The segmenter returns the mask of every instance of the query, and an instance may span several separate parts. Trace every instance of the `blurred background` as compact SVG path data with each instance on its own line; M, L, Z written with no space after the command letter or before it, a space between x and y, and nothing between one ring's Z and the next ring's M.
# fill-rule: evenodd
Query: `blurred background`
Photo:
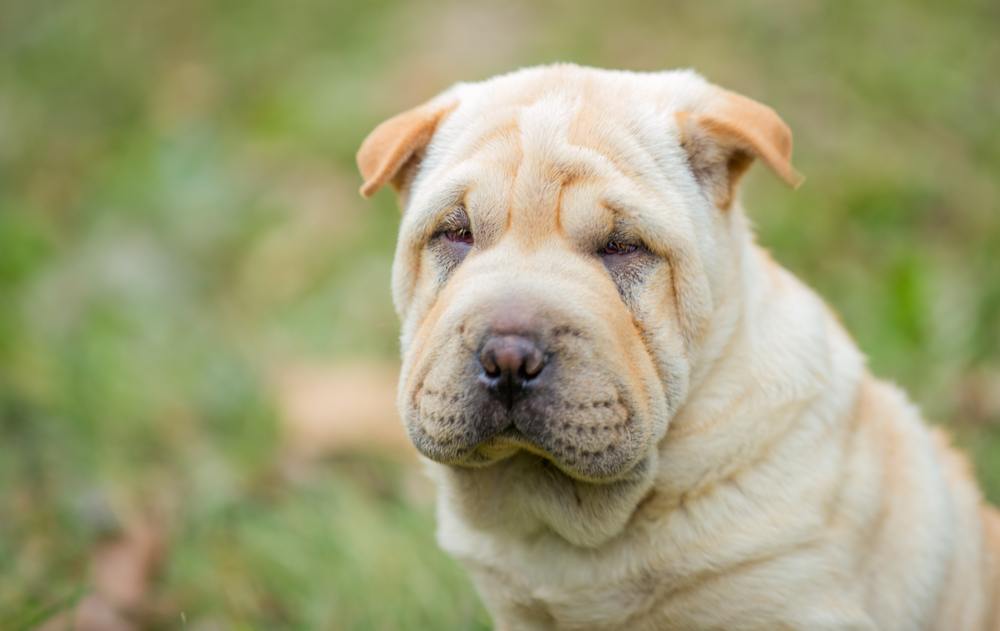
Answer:
M764 2L487 2L360 0L138 2L3 0L0 4L0 628L383 629L486 629L489 623L461 570L433 543L433 495L397 425L393 404L398 332L387 288L398 213L391 191L361 201L353 155L364 135L379 122L460 80L477 80L524 65L557 61L646 70L691 66L718 83L774 106L796 132L796 163L808 181L794 193L757 168L743 194L763 244L839 310L878 374L900 383L971 455L987 495L1000 501L1000 6L991 0Z

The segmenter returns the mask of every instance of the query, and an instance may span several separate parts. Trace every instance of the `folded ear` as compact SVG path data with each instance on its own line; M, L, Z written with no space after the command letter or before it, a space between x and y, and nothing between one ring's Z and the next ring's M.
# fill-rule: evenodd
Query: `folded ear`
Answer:
M381 123L366 137L356 155L356 161L364 182L360 189L361 196L369 197L386 183L391 181L399 190L405 182L407 174L417 163L423 150L429 143L441 119L455 107L456 103L442 104L435 100L397 115Z
M694 174L710 194L719 208L726 209L732 204L736 185L754 159L758 158L791 187L798 187L804 178L791 166L792 136L790 129L771 108L741 95L714 87L715 92L702 106L691 112L682 111L676 114L682 145L688 155Z

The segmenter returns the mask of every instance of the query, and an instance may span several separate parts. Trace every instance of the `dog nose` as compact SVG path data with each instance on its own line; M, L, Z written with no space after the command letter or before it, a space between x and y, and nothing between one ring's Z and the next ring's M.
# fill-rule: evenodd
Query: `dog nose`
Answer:
M517 399L523 394L528 385L537 379L545 367L545 355L535 342L528 338L520 335L494 335L487 339L479 354L479 360L482 370L480 380L508 409L512 408Z

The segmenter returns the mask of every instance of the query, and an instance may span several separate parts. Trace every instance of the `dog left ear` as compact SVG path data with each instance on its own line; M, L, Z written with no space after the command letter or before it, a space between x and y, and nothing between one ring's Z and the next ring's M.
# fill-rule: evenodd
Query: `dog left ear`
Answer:
M681 137L681 144L687 153L695 176L710 194L719 208L726 209L732 205L736 184L751 164L754 158L758 158L791 187L798 187L804 179L791 165L792 135L788 126L770 107L735 93L717 88L706 105L693 112L677 112L676 117Z
M379 125L366 137L356 155L356 161L364 182L360 189L361 195L368 198L389 181L398 189L403 188L407 180L407 174L411 172L424 148L428 145L441 119L454 108L457 103L443 105L434 100L390 118Z

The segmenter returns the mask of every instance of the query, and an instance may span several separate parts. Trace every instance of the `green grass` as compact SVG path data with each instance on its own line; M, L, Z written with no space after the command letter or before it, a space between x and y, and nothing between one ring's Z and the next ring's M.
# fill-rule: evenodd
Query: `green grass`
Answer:
M666 7L656 3L450 3L375 1L121 3L101 0L67 3L13 0L0 5L0 517L0 627L28 626L72 602L88 588L88 551L131 510L153 508L167 512L171 552L153 587L153 628L216 623L225 628L464 629L489 626L462 572L434 546L430 502L408 491L409 469L363 456L314 464L304 476L287 474L281 459L276 403L266 385L265 371L283 359L393 358L397 328L387 289L397 212L387 192L368 204L357 197L352 152L375 123L455 82L555 59L642 70L690 65L720 83L776 106L796 132L796 163L809 180L794 194L756 170L744 196L765 245L832 303L868 354L875 372L902 383L935 421L947 425L970 451L988 496L1000 501L1000 412L979 400L1000 386L1000 83L992 79L1000 62L999 12L990 2L718 2Z

